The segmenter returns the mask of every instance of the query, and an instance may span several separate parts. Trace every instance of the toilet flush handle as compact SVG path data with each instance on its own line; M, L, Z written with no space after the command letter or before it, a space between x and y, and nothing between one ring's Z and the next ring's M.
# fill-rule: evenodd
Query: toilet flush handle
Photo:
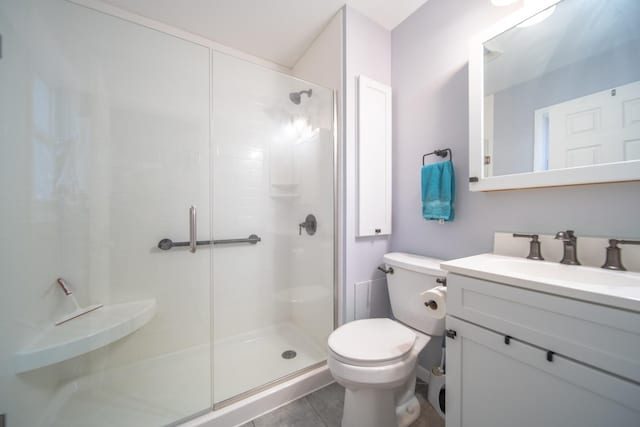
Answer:
M394 273L394 269L391 267L390 267L387 269L384 264L379 266L376 268L386 274L392 274Z

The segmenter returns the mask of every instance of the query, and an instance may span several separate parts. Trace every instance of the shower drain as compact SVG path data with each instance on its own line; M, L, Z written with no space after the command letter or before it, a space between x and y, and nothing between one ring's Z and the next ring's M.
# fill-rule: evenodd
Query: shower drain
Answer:
M292 359L296 357L297 353L293 350L285 350L281 355L282 358L287 359Z

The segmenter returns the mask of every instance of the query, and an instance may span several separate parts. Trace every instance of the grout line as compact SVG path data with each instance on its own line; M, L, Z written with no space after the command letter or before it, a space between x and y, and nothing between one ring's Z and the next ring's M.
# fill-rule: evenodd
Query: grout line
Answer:
M303 398L307 400L307 402L312 410L325 427L329 427L322 416L321 416L312 403L308 398L309 395L308 395Z

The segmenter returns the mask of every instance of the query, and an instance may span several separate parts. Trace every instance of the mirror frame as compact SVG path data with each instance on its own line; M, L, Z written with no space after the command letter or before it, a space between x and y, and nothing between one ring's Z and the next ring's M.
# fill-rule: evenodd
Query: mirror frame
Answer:
M632 160L622 162L534 172L484 177L484 43L510 29L547 8L560 3L566 0L542 0L520 9L474 37L470 40L469 55L469 191L490 191L544 187L565 186L611 182L634 181L640 180L640 160Z

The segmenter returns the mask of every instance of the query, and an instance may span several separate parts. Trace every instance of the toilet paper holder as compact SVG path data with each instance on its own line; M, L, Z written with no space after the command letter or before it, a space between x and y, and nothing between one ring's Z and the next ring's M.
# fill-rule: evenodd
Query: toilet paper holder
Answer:
M429 309L433 310L437 310L439 306L437 301L429 299L429 300L423 302L425 306ZM437 278L436 279L436 283L446 288L446 277L439 277Z
M430 309L435 310L439 307L438 306L437 302L433 300L428 300L430 301L424 302L424 304L425 306Z

